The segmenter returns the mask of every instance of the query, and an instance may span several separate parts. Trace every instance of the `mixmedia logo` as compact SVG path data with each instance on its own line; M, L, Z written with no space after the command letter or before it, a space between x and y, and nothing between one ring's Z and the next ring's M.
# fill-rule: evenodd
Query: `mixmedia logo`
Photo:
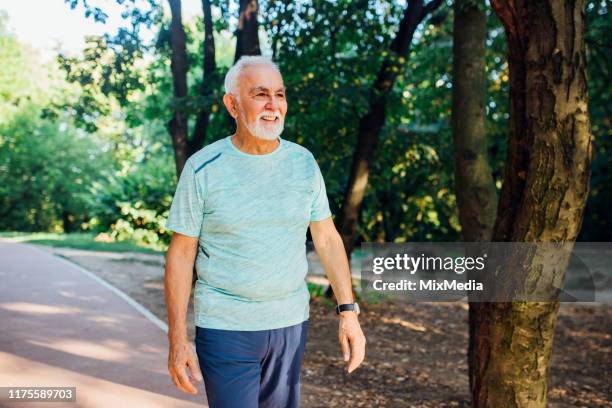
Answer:
M453 257L425 256L425 254L415 257L405 254L398 254L388 257L373 257L372 272L377 275L379 275L387 271L402 272L407 272L412 275L419 271L452 271L458 274L462 274L468 271L485 269L486 253L479 257Z

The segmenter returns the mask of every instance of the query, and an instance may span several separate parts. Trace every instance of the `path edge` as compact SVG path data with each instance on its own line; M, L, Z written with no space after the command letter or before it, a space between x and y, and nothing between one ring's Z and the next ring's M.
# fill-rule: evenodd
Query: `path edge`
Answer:
M48 252L33 245L24 243L20 243L40 252L51 255L60 261L75 268L114 293L125 301L154 324L167 334L168 332L168 325L160 319L138 302L123 291L80 265L62 256L60 256L52 252Z

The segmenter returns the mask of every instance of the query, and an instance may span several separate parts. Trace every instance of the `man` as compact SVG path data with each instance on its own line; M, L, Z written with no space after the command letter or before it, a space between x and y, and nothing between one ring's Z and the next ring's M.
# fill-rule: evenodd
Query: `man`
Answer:
M300 392L300 371L309 322L309 293L304 279L307 272L305 244L307 228L311 230L314 245L339 303L339 340L349 374L360 365L365 356L365 338L358 322L358 308L353 298L349 266L342 241L332 221L323 178L314 157L307 149L281 138L287 106L283 81L277 66L267 58L248 56L240 59L226 74L223 103L236 122L236 133L204 147L189 158L180 177L167 222L166 228L175 232L166 256L165 285L169 327L169 349L168 368L174 384L183 391L196 394L195 382L203 377L210 406L214 408L298 407ZM196 351L200 368L187 338L185 322L194 262L198 277L195 288Z

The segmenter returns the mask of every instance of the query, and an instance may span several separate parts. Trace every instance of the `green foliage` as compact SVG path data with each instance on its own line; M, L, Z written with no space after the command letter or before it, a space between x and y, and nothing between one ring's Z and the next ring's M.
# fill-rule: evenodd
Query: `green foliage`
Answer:
M610 231L612 227L612 211L610 211L610 202L612 202L612 174L610 170L612 166L612 103L610 92L610 71L611 62L609 42L604 42L612 30L612 22L609 15L610 2L602 1L590 1L586 7L586 48L589 101L589 112L593 137L593 150L592 173L590 183L590 191L579 240L584 241L610 241Z
M130 22L127 27L120 27L115 34L106 34L99 36L86 37L87 44L81 57L68 56L60 52L57 57L59 65L65 72L67 81L78 85L80 90L77 101L67 101L58 107L69 111L78 125L85 128L89 132L94 132L99 129L98 118L115 114L118 107L126 107L136 99L141 92L145 91L147 84L142 64L145 53L149 50L149 46L141 41L140 30L142 26L150 28L154 24L159 24L161 20L161 8L158 0L148 0L137 4L136 0L117 0L117 3L123 5L122 17ZM63 0L73 9L80 5L84 8L86 17L91 17L97 22L105 23L109 16L100 8L85 0Z
M169 242L170 234L163 228L167 216L175 183L174 164L168 160L166 155L153 150L141 161L120 172L109 174L94 183L90 200L92 218L87 227L98 232L109 231L111 237L117 241L130 240L142 245L158 249L163 247Z
M25 106L7 123L0 125L0 229L31 231L40 230L44 231L71 230L80 228L81 224L87 221L89 210L89 187L94 179L98 177L104 167L108 165L107 159L90 135L77 133L65 123L41 118L41 109L34 106Z
M368 108L372 87L404 10L404 5L393 2L341 1L335 4L325 1L305 1L300 3L268 2L265 14L267 33L282 70L288 90L289 108L285 137L308 147L317 157L325 177L333 213L338 214L343 202L360 118ZM452 51L452 21L443 5L441 12L418 30L409 55L401 58L405 71L401 73L388 100L386 121L376 153L363 206L362 218L357 227L360 238L367 241L452 240L457 239L459 229L452 187L452 146L450 138L450 95L449 76Z
M45 104L57 94L57 72L40 64L37 51L29 46L19 43L13 34L7 31L7 14L0 9L0 59L1 63L0 80L0 123L6 123L24 105L36 104L40 106ZM62 92L66 92L65 88Z
M307 282L307 286L310 294L312 298L320 297L324 297L327 287L326 285L322 285L311 282Z
M99 126L97 119L102 116L109 116L113 111L114 105L125 106L129 104L131 96L139 91L143 91L145 87L141 71L135 67L137 58L142 58L142 51L137 42L129 41L130 37L126 30L120 30L119 34L111 42L109 36L95 36L87 38L87 46L82 57L69 57L60 53L57 61L66 73L66 79L79 85L80 95L76 103L69 101L63 107L71 112L75 120L89 132L95 132Z

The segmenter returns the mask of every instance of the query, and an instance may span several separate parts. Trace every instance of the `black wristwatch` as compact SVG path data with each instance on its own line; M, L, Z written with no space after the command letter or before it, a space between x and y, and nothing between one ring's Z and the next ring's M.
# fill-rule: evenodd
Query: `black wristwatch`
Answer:
M353 303L345 304L340 304L336 306L336 313L338 316L341 312L348 311L354 311L358 316L360 312L359 306L357 302Z

